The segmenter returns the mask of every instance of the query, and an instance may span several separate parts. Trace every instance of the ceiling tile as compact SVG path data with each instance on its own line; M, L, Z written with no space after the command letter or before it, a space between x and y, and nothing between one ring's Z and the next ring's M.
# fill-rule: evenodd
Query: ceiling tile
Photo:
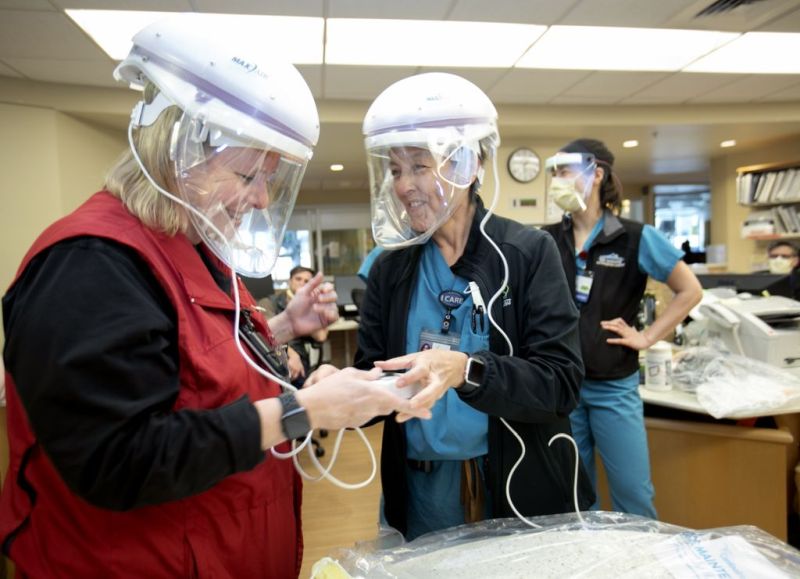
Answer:
M222 13L255 14L284 15L312 17L320 17L324 16L323 0L271 0L267 2L259 0L191 0L191 3L198 12Z
M787 13L762 26L758 27L757 31L772 32L800 32L800 7L792 12Z
M57 9L51 3L46 0L0 0L0 10L8 9L11 10L26 10L49 11L56 11Z
M23 76L18 72L9 66L2 62L0 62L0 76L21 77Z
M503 69L471 68L458 68L440 67L436 68L428 67L420 67L419 73L441 72L453 74L464 78L473 83L485 92L488 92L501 78L505 72Z
M548 102L553 98L592 73L585 71L571 70L567 71L546 69L512 69L495 84L489 91L489 95L496 103L541 104Z
M165 12L176 11L193 11L192 2L188 0L118 0L114 2L109 2L109 0L51 0L52 4L63 9L81 9L104 10L112 10L161 11Z
M322 97L322 89L323 69L323 65L296 65L296 67L303 77L311 90L314 97L318 99Z
M614 99L618 100L624 98L653 84L668 77L670 73L656 72L598 71L591 74L562 93L562 96L573 97Z
M387 87L398 80L412 75L416 72L416 68L408 67L376 67L333 65L326 65L324 73L324 97L334 99L372 100Z
M106 61L107 57L65 14L56 12L4 11L0 23L0 58L52 58L56 57L65 59Z
M558 105L609 105L614 104L619 100L618 97L598 95L594 96L577 96L559 95L548 101L549 104Z
M568 8L568 3L549 0L528 0L524 2L517 0L492 0L489 10L485 0L457 0L448 16L449 20L500 22L549 25L555 23L564 15Z
M767 95L759 99L759 101L768 102L795 101L800 101L800 80L798 80L798 84L793 85L789 87Z
M782 19L784 14L791 12L797 8L797 0L771 0L767 2L757 2L743 3L732 10L708 16L696 16L699 12L712 3L712 0L694 0L672 18L661 23L662 25L673 28L684 28L726 31L737 31L741 32L755 30L764 25ZM640 3L646 5L648 10L656 3Z
M651 27L656 27L671 19L674 15L698 0L659 0L658 2L637 0L581 0L558 24L564 25Z
M395 2L368 0L329 0L329 4L327 16L331 18L375 18L398 19L441 20L447 16L447 12L452 0L405 0L401 2Z
M691 98L717 89L725 85L744 78L748 75L726 74L694 73L688 73L673 74L632 94L621 102L625 104L656 104L681 103Z
M797 84L800 79L800 75L749 75L740 80L725 85L715 90L691 98L688 102L694 103L748 102L760 99Z
M124 88L125 84L116 82L113 78L113 71L116 64L109 59L102 61L7 58L3 60L30 79L40 81L82 85Z

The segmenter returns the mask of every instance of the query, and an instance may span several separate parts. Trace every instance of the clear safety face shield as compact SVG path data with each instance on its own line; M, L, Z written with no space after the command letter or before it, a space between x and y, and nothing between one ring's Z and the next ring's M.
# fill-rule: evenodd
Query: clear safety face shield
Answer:
M373 237L378 245L389 250L426 242L453 214L460 204L467 202L469 189L476 180L480 180L481 166L478 140L471 139L463 127L442 127L438 128L385 133L365 138L370 179Z
M548 198L553 200L562 210L571 212L584 211L587 207L587 201L591 194L597 164L594 156L587 153L572 153L560 152L546 160L545 164L546 188Z
M220 129L184 114L173 132L171 149L175 167L178 196L198 212L188 211L193 226L202 239L216 255L237 272L248 277L263 277L269 274L278 256L287 223L293 209L310 153L302 150L302 145L263 127L244 127L236 132Z

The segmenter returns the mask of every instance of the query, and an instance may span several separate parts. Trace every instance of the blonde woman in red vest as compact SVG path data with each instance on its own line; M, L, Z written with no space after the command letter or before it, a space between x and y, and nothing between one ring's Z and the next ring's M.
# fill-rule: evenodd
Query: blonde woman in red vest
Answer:
M266 323L236 274L265 277L272 267L319 130L316 104L300 73L240 31L218 29L218 22L194 13L150 25L135 36L133 50L116 70L116 77L144 87L144 98L134 110L128 134L130 148L110 171L104 189L71 214L52 225L33 243L3 301L11 465L0 502L0 544L23 577L290 577L298 575L302 557L300 480L290 461L276 458L268 449L289 450L286 442L314 428L336 429L363 424L368 418L395 410L414 412L405 401L370 383L380 372L345 370L328 377L311 390L291 394L246 361L243 352L274 375L282 373L278 345L325 326L337 318L334 292L318 276L297 293L285 312Z

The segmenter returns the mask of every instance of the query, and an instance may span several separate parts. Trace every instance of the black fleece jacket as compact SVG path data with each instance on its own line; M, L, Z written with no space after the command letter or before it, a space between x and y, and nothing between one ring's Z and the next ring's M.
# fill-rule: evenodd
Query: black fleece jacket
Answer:
M492 517L514 516L505 496L506 478L521 452L520 445L499 419L504 417L525 442L526 453L511 482L511 498L518 510L528 516L574 511L572 496L575 456L571 445L561 440L548 447L550 438L559 433L570 433L568 415L577 404L583 372L578 335L578 316L553 239L544 232L494 215L486 224L486 232L499 246L509 265L508 291L494 302L492 315L509 337L515 351L511 357L504 337L492 326L489 351L471 352L486 361L486 374L481 388L460 397L468 404L489 415L489 447L486 476L492 499ZM371 269L362 309L355 365L367 370L375 361L404 355L409 304L415 286L422 245L381 254ZM381 467L387 522L405 534L407 487L404 472L406 445L404 426L390 419L384 425ZM478 197L476 212L463 256L450 268L455 274L476 282L487 302L503 282L503 262L478 228L485 211ZM581 468L578 491L581 510L589 507L595 498L588 480Z

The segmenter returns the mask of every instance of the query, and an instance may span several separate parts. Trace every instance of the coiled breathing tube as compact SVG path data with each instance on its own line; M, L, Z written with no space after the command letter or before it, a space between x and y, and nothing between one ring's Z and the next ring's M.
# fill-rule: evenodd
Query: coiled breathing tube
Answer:
M508 347L508 355L513 357L514 349L509 337L495 320L492 314L492 308L494 303L503 292L508 284L509 274L508 262L500 249L485 231L486 224L492 215L499 200L499 193L500 187L496 153L493 157L493 171L494 189L492 201L485 215L479 225L480 232L496 252L502 261L504 273L503 281L499 288L491 297L487 306L488 317L491 325L502 335ZM505 418L498 417L504 426L508 429L521 446L521 454L510 470L506 480L505 493L508 504L517 517L525 524L535 528L541 528L541 526L534 523L521 514L515 505L511 497L510 489L512 477L524 458L526 453L525 443L521 437L511 426ZM556 439L565 438L571 442L575 451L575 473L573 483L573 499L575 511L580 521L585 523L580 511L577 494L579 466L579 454L577 445L572 437L564 433L560 433L553 436L548 443L549 447Z

